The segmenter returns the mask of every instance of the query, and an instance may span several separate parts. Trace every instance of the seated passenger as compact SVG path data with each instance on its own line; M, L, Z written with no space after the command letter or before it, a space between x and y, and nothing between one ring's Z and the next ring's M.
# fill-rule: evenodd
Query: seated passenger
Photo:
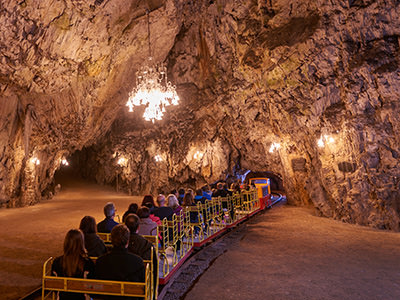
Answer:
M120 281L141 282L145 282L145 269L143 261L140 257L127 251L128 249L130 232L126 225L122 224L119 224L112 229L111 234L111 240L113 247L111 251L97 259L95 269L94 276L96 279ZM96 296L96 298L107 299L132 299L131 297L111 296Z
M197 206L194 201L192 194L189 192L187 192L184 197L183 200L183 205L184 207L195 206L195 207ZM192 211L189 213L190 219L190 223L198 223L199 219L199 216L197 211ZM199 231L199 229L196 225L195 229L195 233L196 235Z
M154 215L158 217L159 217L160 220L162 220L166 217L169 221L170 220L172 215L173 215L173 211L171 207L165 206L166 203L164 194L163 196L162 194L158 195L156 200L158 205L158 208L154 211Z
M125 224L130 231L130 239L128 247L128 251L139 256L145 260L151 260L151 254L152 244L147 240L138 234L139 229L140 219L136 214L130 214L126 217Z
M56 258L53 262L51 271L54 276L64 277L85 278L92 275L95 267L93 262L88 258L86 250L84 246L84 236L80 229L71 229L66 235L64 242L64 254ZM77 293L59 292L59 300L85 300L85 295Z
M217 185L217 189L214 193L213 191L212 197L226 197L231 195L232 193L226 189L224 188L224 184L223 182L219 182Z
M167 197L167 203L169 207L174 211L172 212L178 216L180 216L182 213L182 208L180 205L178 200L175 195L171 194L170 193ZM183 201L183 198L182 199Z
M232 193L226 189L226 188L223 182L219 182L217 185L217 190L213 193L212 197L227 197L232 195ZM229 214L232 221L234 218L234 209L231 207L233 206L232 199L229 198L228 202L230 203L231 208L229 212ZM222 204L222 208L226 210L228 209L228 203L225 201L223 201Z
M156 256L156 252L154 247L153 249L153 244L138 234L139 224L140 218L135 214L130 214L126 217L125 224L130 231L130 238L128 247L128 251L139 256L144 260L151 260L151 253L153 250L153 270L156 270L158 266L158 259ZM158 280L156 271L154 273L154 284Z
M170 194L174 194L178 199L179 195L179 194L177 190L175 189L173 189L170 193Z
M143 207L144 206L148 207L150 209L150 213L152 214L155 207L154 199L152 195L145 195L142 201L141 207L142 206Z
M194 190L190 188L188 188L185 194L188 193L190 193L194 199L195 194Z
M182 205L183 201L183 198L185 194L185 190L184 188L180 188L178 191L179 196L177 198L180 205Z
M138 233L142 235L157 235L157 223L153 221L150 217L150 211L148 207L144 206L138 210L137 214L140 219L139 224L139 231Z
M212 200L212 191L210 190L210 186L207 184L202 187L203 195L207 200Z
M161 225L161 221L159 217L155 216L155 214L154 213L157 208L155 205L153 196L151 195L146 195L143 200L142 203L142 207L145 206L149 208L150 212L150 216L149 216L152 221L157 223L157 225Z
M136 214L138 209L138 204L134 203L131 203L128 208L128 209L124 214L122 220L122 222L125 222L125 217L126 219L127 215L132 214Z
M114 221L115 213L115 206L112 202L108 202L105 206L104 209L105 219L97 224L97 231L103 233L110 233L111 231L118 223Z
M84 239L85 247L89 256L94 257L98 257L106 253L107 251L106 247L102 239L97 235L95 219L91 216L86 216L81 220L79 228L84 233Z
M241 190L240 185L241 187L241 183L240 179L237 179L236 181L231 184L231 189L233 193L240 193Z
M204 204L207 199L203 195L203 190L201 189L197 189L196 192L196 194L194 198L194 201L197 205L197 202L201 202L201 204Z

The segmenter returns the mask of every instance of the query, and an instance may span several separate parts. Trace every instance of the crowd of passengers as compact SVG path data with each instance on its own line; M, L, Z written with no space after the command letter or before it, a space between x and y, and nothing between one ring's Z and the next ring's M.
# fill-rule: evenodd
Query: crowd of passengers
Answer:
M225 197L249 186L242 186L238 183L233 183L229 191L225 183L219 182L214 190L207 185L195 192L191 189L184 189L174 190L166 198L162 193L156 197L157 206L152 195L145 195L140 207L135 203L130 204L128 210L124 213L120 224L114 220L116 209L112 202L107 203L104 208L105 219L97 224L94 217L90 216L83 217L80 223L79 229L70 229L66 235L64 242L64 253L53 261L51 273L55 276L137 282L145 282L145 268L143 260L150 260L152 255L156 255L154 249L149 241L141 235L156 235L158 226L164 218L171 219L174 214L179 215L183 213L184 207L197 205L197 202L205 203L205 201L218 196ZM59 300L80 299L85 299L85 294L59 292ZM112 247L109 251L102 239L96 233L111 233L111 241ZM136 298L96 295L94 299L134 299ZM192 219L199 217L190 215L191 222L198 222ZM95 264L90 257L97 257ZM158 266L154 258L154 266Z

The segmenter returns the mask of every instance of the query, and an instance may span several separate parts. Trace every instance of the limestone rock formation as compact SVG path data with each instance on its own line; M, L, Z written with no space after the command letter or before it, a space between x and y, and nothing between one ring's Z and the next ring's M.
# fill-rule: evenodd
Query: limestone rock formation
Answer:
M296 205L313 205L321 215L348 222L395 230L400 230L399 156L400 98L399 49L400 21L398 17L400 3L394 0L376 1L245 0L187 1L122 1L49 1L2 4L0 18L2 22L0 78L1 119L0 140L0 200L14 206L34 203L51 190L54 173L60 165L60 158L68 156L79 163L83 174L105 184L114 184L132 193L167 191L180 185L194 186L232 176L242 175L245 171L272 172L283 179L289 202ZM135 72L147 58L145 8L150 10L152 50L155 61L167 61L169 79L176 85L181 101L180 106L168 108L163 121L147 122L141 118L142 107L129 114L124 106L129 92L134 86ZM32 165L32 157L40 158L40 165ZM272 143L279 143L280 148L271 149Z

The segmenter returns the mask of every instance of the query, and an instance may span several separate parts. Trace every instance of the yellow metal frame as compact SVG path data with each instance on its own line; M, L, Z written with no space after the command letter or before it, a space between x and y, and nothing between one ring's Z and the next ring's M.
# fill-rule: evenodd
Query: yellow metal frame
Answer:
M198 239L199 241L203 241L204 239L203 222L201 222L201 218L203 210L203 208L201 202L198 202L196 206L188 206L184 207L185 213L186 211L189 215L189 228L190 226L189 235L192 245L194 242L194 237L195 227L198 227L199 229ZM190 213L192 212L196 212L198 216L198 222L191 222L190 219Z
M158 225L158 230L161 229L161 234L162 238L159 249L160 259L162 256L163 260L163 265L162 269L164 277L169 273L169 266L167 257L166 252L166 250L168 247L169 234L168 219L164 218L161 225L159 227Z
M111 234L109 233L102 233L98 232L97 235L102 239L104 243L111 243Z
M155 290L154 291L155 295L154 299L157 299L158 295L159 279L158 281L159 275L159 252L158 250L159 246L159 242L158 235L159 237L158 226L157 228L157 235L153 236L154 235L143 235L143 237L147 240L152 243L153 247L151 255L151 259L153 260L154 259L153 254L153 250L154 248L156 263L156 270L154 270L153 265L154 267L153 262L151 263L152 279L153 281L153 278L157 278L157 279L154 286ZM154 271L157 276L154 276Z
M55 299L56 292L62 291L63 292L70 292L105 295L139 297L148 300L152 299L153 292L152 290L150 269L149 265L146 266L145 275L145 283L106 280L102 280L78 278L62 277L50 276L51 271L50 266L53 260L51 256L48 260L46 260L43 266L42 289L42 300L46 299L50 296ZM119 285L120 292L107 292L101 291L105 286L110 284ZM144 294L139 294L127 293L126 290L128 286L144 288ZM48 287L46 284L48 280L62 282L62 288L58 287ZM69 284L74 282L84 283L84 289L75 289L69 288ZM47 295L45 291L49 291Z

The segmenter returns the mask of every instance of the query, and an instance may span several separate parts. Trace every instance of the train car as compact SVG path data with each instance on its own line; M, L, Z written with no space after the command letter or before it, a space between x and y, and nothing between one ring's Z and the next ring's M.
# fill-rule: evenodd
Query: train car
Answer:
M265 209L266 207L270 207L272 203L271 202L271 198L270 179L268 178L250 178L249 180L250 184L255 186L257 190L257 195L260 201L260 207L261 209Z

